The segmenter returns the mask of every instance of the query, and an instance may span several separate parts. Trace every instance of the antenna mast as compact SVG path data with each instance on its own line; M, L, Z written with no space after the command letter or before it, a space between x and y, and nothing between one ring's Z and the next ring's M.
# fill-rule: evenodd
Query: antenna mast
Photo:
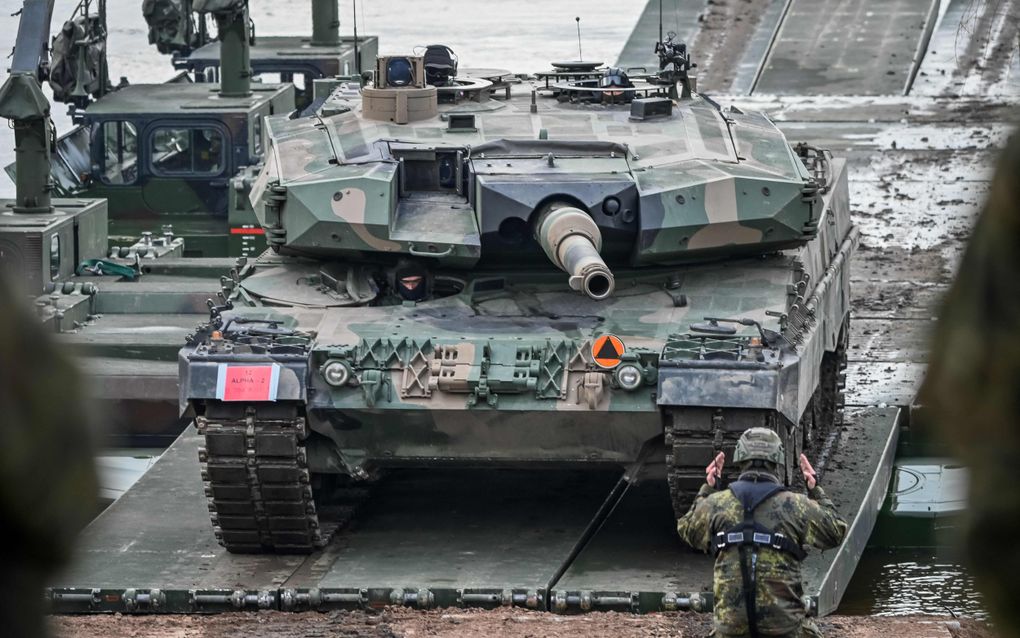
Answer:
M663 41L663 0L659 0L659 21L658 25L659 29L658 37L658 41L661 42Z
M353 27L354 53L355 65L357 69L357 73L360 75L362 71L361 63L358 45L357 18L357 0L352 0L353 12Z
M583 62L583 56L581 46L581 38L580 23L581 19L578 15L575 19L577 23L578 46L579 50L579 56L578 60Z

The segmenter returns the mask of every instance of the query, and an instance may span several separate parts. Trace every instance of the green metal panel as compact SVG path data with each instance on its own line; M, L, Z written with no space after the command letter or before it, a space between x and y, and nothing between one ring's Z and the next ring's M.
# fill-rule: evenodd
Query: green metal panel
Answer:
M117 116L164 114L185 112L197 117L201 114L249 113L269 103L280 94L294 91L292 85L253 85L251 95L240 97L225 97L219 94L217 85L201 83L194 84L185 82L161 84L133 84L108 94L87 108L85 117L107 119Z

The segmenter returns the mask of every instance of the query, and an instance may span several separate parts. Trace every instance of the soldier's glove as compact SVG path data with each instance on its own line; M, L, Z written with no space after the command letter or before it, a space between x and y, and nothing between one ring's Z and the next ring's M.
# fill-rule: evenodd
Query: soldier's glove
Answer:
M801 454L799 460L800 467L806 484L809 490L814 489L817 484L817 475L806 455Z
M723 452L719 452L710 464L706 468L706 481L709 486L715 488L721 485L722 470L723 470L725 463L725 455Z

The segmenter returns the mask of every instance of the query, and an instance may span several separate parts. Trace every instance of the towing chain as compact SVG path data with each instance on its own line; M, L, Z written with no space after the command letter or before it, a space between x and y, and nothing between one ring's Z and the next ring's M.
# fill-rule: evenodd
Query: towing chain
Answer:
M241 419L224 419L201 416L196 417L196 427L206 443L198 452L214 532L220 543L231 553L307 553L326 545L335 531L353 517L354 507L351 502L321 507L316 504L305 445L308 432L304 417L259 419L255 407L247 407Z

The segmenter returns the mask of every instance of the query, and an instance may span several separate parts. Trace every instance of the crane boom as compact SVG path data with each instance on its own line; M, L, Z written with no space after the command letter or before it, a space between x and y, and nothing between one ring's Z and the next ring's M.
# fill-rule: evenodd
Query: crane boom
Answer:
M45 71L49 65L49 36L54 0L24 0L10 71L11 74L33 73L40 81L45 78Z
M15 132L16 176L16 201L13 209L15 213L45 213L51 211L50 196L52 185L50 178L50 160L55 129L50 118L50 105L39 85L48 76L48 38L54 0L24 0L10 74L0 89L0 117L11 120Z

